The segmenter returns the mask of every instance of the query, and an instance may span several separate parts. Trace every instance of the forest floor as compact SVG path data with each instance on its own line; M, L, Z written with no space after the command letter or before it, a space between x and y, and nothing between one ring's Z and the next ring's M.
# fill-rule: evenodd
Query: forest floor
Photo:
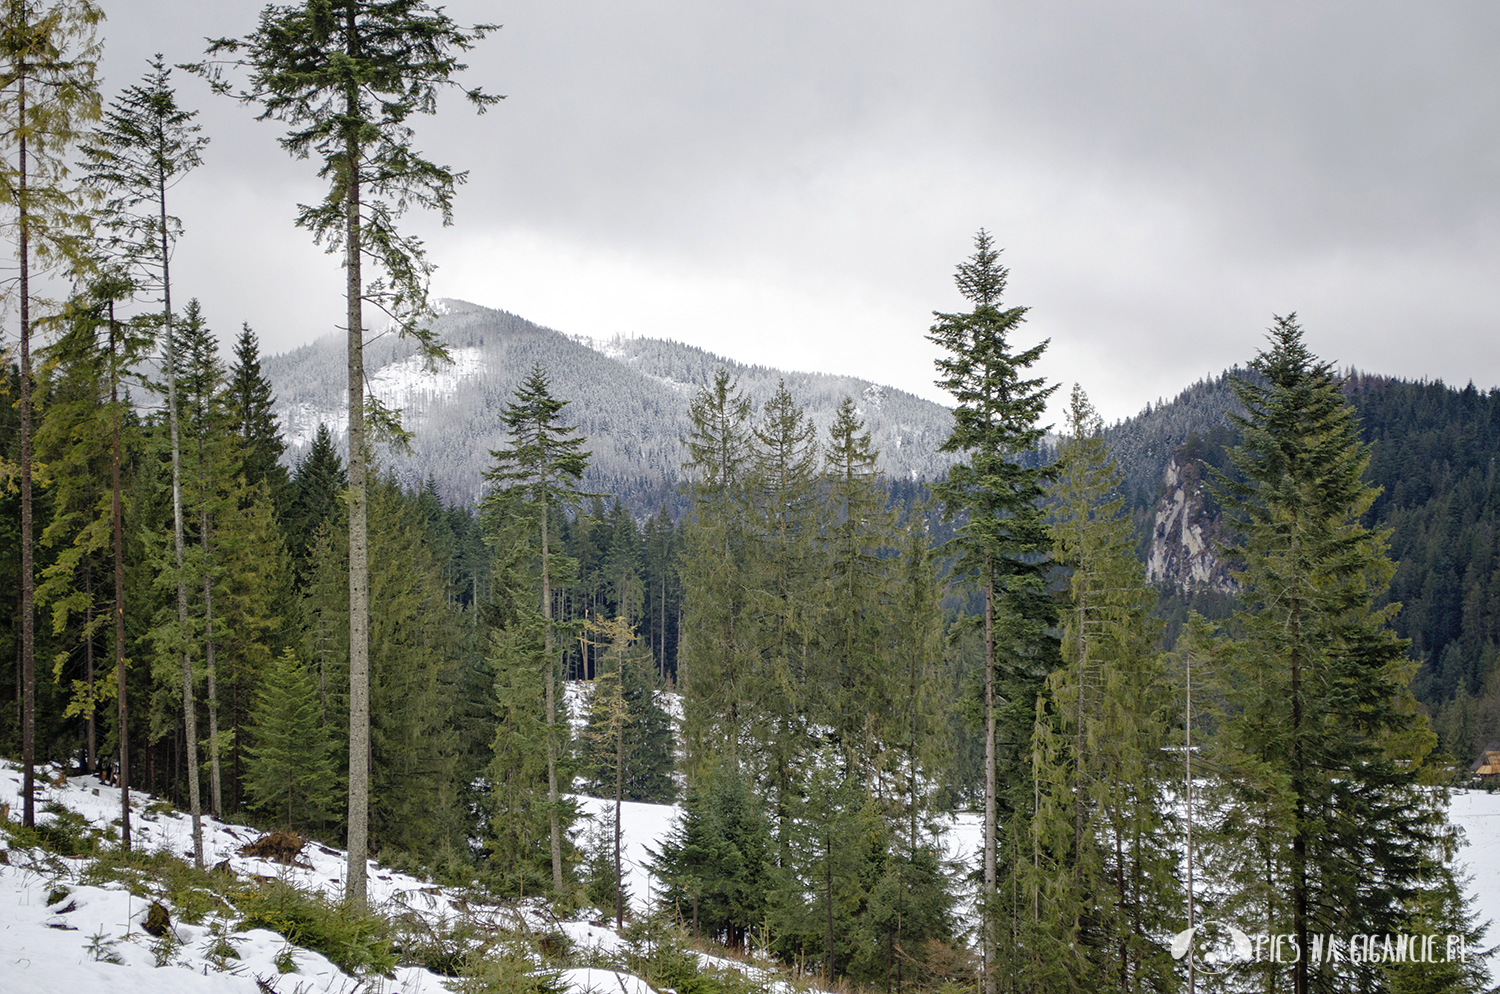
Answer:
M118 991L309 994L359 991L446 994L456 981L418 966L398 966L387 975L346 972L325 956L264 928L245 928L233 908L186 923L173 911L167 941L144 930L153 892L167 890L149 879L130 884L92 872L90 856L66 857L0 840L0 993ZM643 980L611 968L630 943L596 914L561 921L535 899L522 905L487 903L471 894L369 863L371 907L387 918L433 935L462 931L470 937L558 932L567 936L579 967L559 972L559 986L569 994L651 994ZM299 865L288 866L238 853L262 834L258 829L203 818L204 866L225 865L237 881L277 881L334 901L343 893L346 854L311 841L302 851ZM1450 817L1466 834L1458 859L1468 874L1466 888L1481 921L1500 921L1500 793L1454 791ZM72 824L76 833L108 834L120 813L120 792L90 776L67 778L48 768L39 779L38 824ZM651 905L658 886L648 869L649 854L669 832L677 807L626 802L622 807L623 862L631 909L639 915ZM192 860L191 819L144 793L132 792L133 845L141 853L164 852ZM961 816L951 823L946 839L950 859L970 858L980 842L977 817ZM19 820L21 775L17 765L0 759L0 803L13 823ZM704 955L704 965L757 974L758 986L783 987L768 970ZM582 811L603 825L612 802L581 796ZM1497 930L1492 929L1485 946L1496 945Z

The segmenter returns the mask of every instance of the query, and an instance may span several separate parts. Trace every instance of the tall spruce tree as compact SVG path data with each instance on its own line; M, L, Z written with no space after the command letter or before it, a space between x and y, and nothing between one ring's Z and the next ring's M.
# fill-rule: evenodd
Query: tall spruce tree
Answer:
M1312 950L1312 936L1357 931L1396 934L1414 931L1416 911L1447 887L1450 872L1442 857L1446 812L1423 784L1423 760L1435 741L1412 696L1409 644L1389 629L1398 604L1381 604L1394 569L1386 550L1388 535L1361 523L1377 492L1363 479L1370 455L1332 367L1309 351L1294 315L1275 318L1265 349L1249 364L1257 379L1240 378L1232 384L1247 413L1234 419L1243 436L1231 459L1241 480L1218 477L1224 503L1242 537L1227 553L1240 563L1243 608L1231 622L1233 657L1224 731L1216 746L1228 825L1261 827L1235 849L1259 853L1241 884L1239 905L1227 908L1258 929L1294 935L1301 950ZM1289 966L1262 962L1250 968L1298 993L1388 988L1394 979L1378 964L1340 964L1306 955Z
M956 286L975 307L968 313L938 314L928 337L947 353L937 359L938 385L955 397L954 429L939 451L963 454L944 480L933 488L950 518L964 515L952 548L957 555L955 575L971 577L984 601L984 649L985 792L983 874L985 994L994 994L997 870L997 772L1014 793L1025 798L1030 712L1042 679L1051 668L1056 644L1047 629L1053 615L1043 580L1048 542L1041 505L1045 472L1021 460L1045 432L1038 422L1055 387L1023 375L1043 354L1047 341L1018 352L1012 340L1028 309L1002 303L1008 275L986 230L976 234L974 256L957 267ZM997 725L1003 709L1008 727L1006 756L997 751ZM1013 801L1007 804L1007 817L1022 806Z
M219 39L210 45L210 54L244 55L249 85L235 92L219 63L201 66L219 90L261 107L261 117L283 121L291 128L281 142L290 155L321 159L320 173L331 185L321 204L299 206L297 223L344 257L346 306L349 467L350 731L348 896L359 905L365 903L369 796L369 589L366 407L376 426L396 427L394 418L369 403L363 387L364 304L371 303L392 317L401 336L413 336L430 363L446 356L429 327L428 282L431 270L419 240L401 233L396 222L410 204L438 211L445 225L451 222L452 198L467 175L430 161L412 146L411 116L434 113L439 92L458 85L452 77L467 67L457 59L491 28L485 25L465 29L423 0L309 0L305 4L265 7L257 30L244 39ZM474 88L462 92L481 113L500 98ZM374 260L380 275L367 281L362 267L367 256Z
M892 723L895 688L889 632L892 623L887 556L895 531L895 514L887 508L885 490L876 467L878 454L851 398L845 397L837 409L824 452L824 472L833 519L824 538L828 567L824 573L822 653L826 666L819 697L826 710L820 718L832 728L840 748L844 774L870 776L885 757L884 746L904 738L901 727Z
M528 514L539 546L539 601L543 624L544 678L549 805L553 812L550 822L550 834L554 892L563 892L563 848L557 768L560 749L556 729L556 668L553 620L553 582L559 571L569 568L560 552L554 550L549 530L552 517L586 496L577 489L589 457L582 437L572 437L577 428L560 423L560 413L568 402L551 397L548 377L537 363L502 414L502 422L512 440L512 448L490 451L495 464L483 477L498 488L486 500L486 509L495 514Z
M558 820L565 868L571 855L567 830L576 814L576 806L565 798L551 804L549 785L559 776L569 776L553 759L554 730L537 701L545 699L545 672L551 664L544 633L547 628L536 593L534 517L525 506L512 509L509 503L521 504L517 495L488 499L483 513L486 538L493 552L492 592L488 608L489 632L488 665L493 675L492 698L494 721L485 791L480 801L485 821L484 842L489 861L507 893L538 893L552 886L551 823Z
M201 590L201 632L196 638L204 664L209 728L207 743L209 760L211 809L217 818L223 815L218 719L217 666L219 634L216 628L216 592L223 568L218 531L220 514L238 506L244 483L228 432L223 392L225 376L216 338L207 325L197 298L189 301L182 318L181 387L180 397L183 407L179 420L190 435L191 506L198 532L198 554L194 569L195 586ZM192 699L185 687L185 705ZM196 735L189 739L196 751Z
M748 726L759 762L765 764L776 823L780 865L789 867L792 826L802 757L810 745L806 717L822 613L818 589L825 571L820 540L825 518L816 429L783 383L762 409L760 421L752 428L751 513L752 530L745 570L751 585L746 603L753 622L749 635L753 666Z
M748 580L745 569L751 404L725 370L719 369L712 385L701 390L690 404L691 432L684 442L687 453L683 469L693 504L684 529L680 576L685 595L678 677L684 696L684 744L690 777L714 764L722 754L738 762L749 698L748 635L744 618L748 596Z
M101 224L109 250L129 268L138 292L154 290L160 294L159 326L164 340L163 370L166 379L172 470L172 502L178 632L186 631L188 620L177 377L179 363L173 326L171 262L175 245L183 230L179 219L168 211L168 190L201 162L201 149L208 143L192 120L196 112L180 109L170 82L171 70L158 53L141 82L124 90L111 104L82 148L89 180L104 198ZM190 741L197 742L192 664L186 648L178 647L177 654L181 675L183 715ZM189 756L189 808L194 821L195 858L201 865L201 804L196 774L197 756Z
M33 265L41 272L81 259L88 226L80 192L69 185L69 149L100 112L97 72L101 46L95 34L104 12L89 0L57 0L49 5L31 0L6 0L0 7L0 176L6 210L6 225L14 237L17 280L13 286L19 321L19 394L20 603L22 707L23 824L35 825L35 683L32 412L34 383L30 349L33 320Z

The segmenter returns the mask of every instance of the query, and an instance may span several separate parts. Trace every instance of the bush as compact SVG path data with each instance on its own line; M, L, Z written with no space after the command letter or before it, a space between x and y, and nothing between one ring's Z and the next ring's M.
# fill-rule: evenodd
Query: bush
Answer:
M96 884L121 882L136 897L161 899L173 907L179 920L191 924L198 924L208 915L232 910L226 898L227 888L233 886L232 881L199 869L167 850L147 851L117 847L101 850L80 876L81 883Z
M568 989L557 972L538 968L524 949L508 946L501 946L487 951L477 950L468 956L461 977L451 986L455 994L566 994Z
M24 849L39 849L59 856L76 857L91 855L108 839L107 833L91 826L85 817L50 801L43 807L43 812L52 816L50 820L30 828L8 821L0 822L0 830L10 839L12 847Z
M390 977L397 963L388 923L382 918L348 902L336 902L320 895L305 893L284 882L274 880L239 895L238 906L243 917L236 929L264 928L277 932L290 942L320 952L341 969L353 975L372 974Z

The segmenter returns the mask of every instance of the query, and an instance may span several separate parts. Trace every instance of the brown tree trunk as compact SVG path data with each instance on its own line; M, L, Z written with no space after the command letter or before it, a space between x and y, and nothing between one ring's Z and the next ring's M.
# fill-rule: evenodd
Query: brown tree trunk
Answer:
M560 896L563 891L561 828L558 812L559 795L556 766L557 762L555 687L555 662L553 658L552 603L550 576L547 487L544 476L541 487L542 587L541 603L544 620L544 653L547 669L545 687L549 813L549 827L554 893Z
M125 645L123 541L120 435L118 396L118 377L115 370L116 332L112 301L109 306L109 323L112 441L112 515L114 558L115 608L115 655L118 702L119 769L118 773L122 807L121 844L128 851L131 845L129 793L129 737Z
M159 176L158 201L160 212L160 247L163 270L163 294L168 396L168 416L172 469L172 496L177 605L180 638L185 638L189 624L187 590L184 574L185 543L182 498L179 410L176 387L177 361L170 293L170 257L165 199L165 176ZM195 865L201 869L203 865L203 851L201 817L202 810L197 765L197 724L194 679L190 654L184 649L179 654L183 691L183 711L185 734L189 742L188 757L189 798Z
M19 244L18 249L20 312L20 493L21 515L20 530L22 734L23 797L23 825L33 828L35 821L35 707L34 610L31 408L32 394L30 351L29 270L29 218L27 194L27 142L23 128L19 141L18 185L16 194L19 213ZM24 122L26 113L25 78L23 74L18 83L18 120Z
M204 646L206 673L209 732L210 792L210 810L215 817L222 818L222 799L218 745L217 696L216 684L213 597L211 575L209 571L211 547L210 538L211 520L205 512L202 522L201 535L204 559L204 599L205 617Z
M985 740L984 854L983 949L983 994L994 994L995 986L994 974L996 946L994 897L996 893L996 779L995 764L996 752L994 628L994 574L991 556L987 552L985 560Z
M350 133L346 139L345 243L347 346L349 522L349 689L350 693L347 898L359 907L366 904L367 876L370 727L370 675L368 633L369 587L365 434L363 415L364 394L362 305L360 188L361 150L357 135ZM346 17L347 44L352 48L356 32L356 4L349 4ZM358 92L348 92L345 98L351 117L358 102Z

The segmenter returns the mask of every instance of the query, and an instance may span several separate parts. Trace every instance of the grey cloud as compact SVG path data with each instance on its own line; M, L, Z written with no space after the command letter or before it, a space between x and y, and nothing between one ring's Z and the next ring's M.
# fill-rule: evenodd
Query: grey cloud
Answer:
M740 279L761 286L733 303L785 328L776 341L820 340L819 363L847 355L869 377L889 352L888 380L933 397L921 338L928 311L959 306L948 277L981 224L1008 246L1015 299L1034 306L1029 331L1052 337L1057 379L1082 378L1110 417L1252 353L1272 312L1302 308L1314 343L1343 361L1405 374L1500 382L1500 357L1472 344L1495 334L1500 262L1499 7L1487 2L1014 2L767 1L750 4L591 0L458 0L447 5L454 18L505 24L471 54L467 79L509 99L480 119L452 100L436 119L417 121L419 147L469 172L452 233L414 217L438 259L522 231L579 254L635 261L643 271L675 273L674 288ZM257 226L237 264L234 245L205 248L201 295L222 328L245 318L278 330L277 348L336 321L338 285L315 290L305 236L290 229L292 202L319 194L310 163L292 163L275 145L276 128L184 81L215 141L190 203L189 238L220 239L226 227ZM156 48L176 62L197 57L203 36L248 32L261 5L246 1L130 0L107 5L110 87L130 81ZM749 356L744 332L724 340L684 319L654 318L649 299L570 311L568 273L534 295L600 326L564 329L596 334L629 329L684 338L741 357L806 367L795 351ZM290 287L271 299L228 282L235 271ZM847 299L861 302L858 326L839 327L828 318ZM1423 347L1401 343L1417 310L1429 331ZM818 298L816 328L795 307Z

